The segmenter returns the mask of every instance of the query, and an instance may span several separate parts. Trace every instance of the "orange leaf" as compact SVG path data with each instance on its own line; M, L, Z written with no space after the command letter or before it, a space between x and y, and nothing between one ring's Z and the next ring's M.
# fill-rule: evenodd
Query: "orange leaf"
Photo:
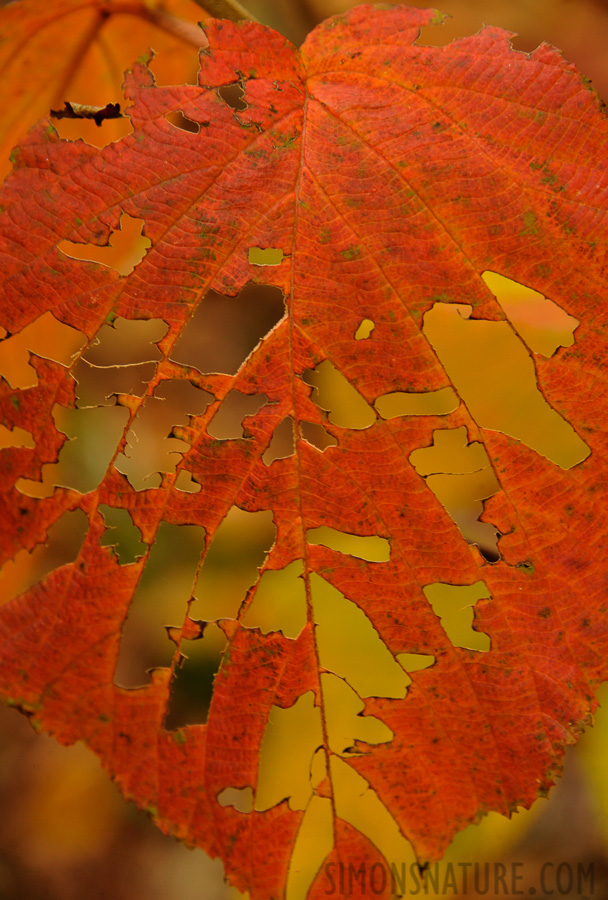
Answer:
M606 122L596 98L556 50L544 45L529 55L511 50L506 33L492 28L443 48L418 46L415 38L434 13L411 9L361 7L318 26L298 52L282 36L257 24L208 20L198 85L158 87L145 65L137 64L125 82L133 133L102 149L60 140L44 120L21 142L2 197L1 242L4 276L1 408L7 436L0 471L4 493L0 548L8 560L37 547L67 518L81 534L75 555L0 609L1 694L66 744L82 738L95 750L127 796L152 812L160 827L223 858L230 881L259 899L281 896L300 859L312 859L306 882L316 898L351 854L368 867L406 853L409 840L419 861L439 858L456 831L490 809L506 813L531 802L558 774L564 749L590 720L596 687L606 676L605 565L601 547L606 496L605 366ZM234 604L202 584L224 532L246 514L254 518L267 549L253 584L234 588ZM226 643L206 724L177 726L168 714L184 657L210 638ZM167 622L149 678L132 675L127 647L132 622L155 622L165 594L153 554L172 533L170 560L181 562L180 621ZM101 250L129 218L141 220L148 243L131 275L75 258L78 243ZM503 286L523 284L552 328L550 340L537 344L537 319L521 317ZM76 476L60 464L84 421L94 432L86 473ZM214 356L219 313L233 318L231 357Z

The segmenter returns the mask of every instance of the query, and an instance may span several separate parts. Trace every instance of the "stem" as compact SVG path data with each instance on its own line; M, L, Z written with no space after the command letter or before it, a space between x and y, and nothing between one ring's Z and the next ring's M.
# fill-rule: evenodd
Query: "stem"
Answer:
M245 20L258 21L255 16L246 9L236 0L194 0L195 3L215 18L222 18L237 21Z
M149 6L140 0L140 2L106 3L100 7L103 16L108 17L121 14L132 15L144 20L190 45L198 49L208 47L208 41L203 31L199 26L181 19L166 11L157 7Z
M140 16L164 31L197 48L203 48L208 46L208 41L206 36L199 26L181 19L162 9L158 8L149 8L142 5Z

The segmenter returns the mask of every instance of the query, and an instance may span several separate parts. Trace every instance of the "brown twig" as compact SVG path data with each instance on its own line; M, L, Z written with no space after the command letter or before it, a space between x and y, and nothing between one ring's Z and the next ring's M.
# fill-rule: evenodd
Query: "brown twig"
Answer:
M118 103L109 103L104 107L97 107L65 101L63 109L50 111L50 117L58 119L66 118L79 119L92 119L98 127L101 126L103 120L121 118L122 114Z

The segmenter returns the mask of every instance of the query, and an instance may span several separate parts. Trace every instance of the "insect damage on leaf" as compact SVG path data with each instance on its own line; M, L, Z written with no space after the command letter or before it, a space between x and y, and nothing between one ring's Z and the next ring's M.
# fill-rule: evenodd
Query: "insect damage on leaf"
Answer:
M113 232L105 246L97 246L64 240L58 244L58 248L68 256L78 259L89 260L111 266L122 275L129 274L141 260L150 244L149 240L142 236L143 220L133 218L122 212L120 219L119 229Z
M50 111L50 117L58 119L68 118L79 119L92 119L99 128L104 120L109 119L120 118L122 115L119 103L109 103L102 107L89 106L89 105L65 101L63 109Z
M1 200L0 239L5 267L0 369L3 576L12 586L0 611L0 691L64 742L84 740L97 752L126 795L153 813L160 827L223 858L230 881L256 899L326 894L336 862L424 861L439 858L456 831L486 812L528 805L555 779L566 743L574 740L593 711L592 691L606 677L605 564L600 545L605 504L605 304L606 119L574 69L545 44L529 55L512 50L506 34L492 28L440 48L416 42L433 13L401 7L361 7L315 28L299 52L277 33L257 24L208 21L198 83L159 88L146 65L137 63L124 82L133 132L105 149L62 140L43 122L21 143ZM61 557L42 557L64 527L69 536ZM130 229L124 259L111 255Z

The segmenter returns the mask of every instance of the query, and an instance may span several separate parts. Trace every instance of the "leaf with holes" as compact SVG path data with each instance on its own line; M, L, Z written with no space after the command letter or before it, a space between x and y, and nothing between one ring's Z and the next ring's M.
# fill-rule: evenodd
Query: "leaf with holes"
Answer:
M63 528L74 548L48 562L45 575L1 607L2 695L65 743L84 739L130 798L151 811L162 829L223 858L229 879L258 899L331 890L332 863L412 860L437 859L457 830L491 809L508 813L546 789L559 771L564 748L591 719L594 689L606 675L605 568L602 540L607 485L605 415L606 123L597 99L556 50L544 45L529 55L512 50L506 33L490 28L440 49L417 44L419 31L435 14L412 9L362 7L318 26L298 52L278 34L259 25L208 21L198 86L157 87L146 65L136 65L125 83L134 133L103 149L59 140L43 121L19 147L2 198L3 320L2 547L8 576ZM128 274L77 257L94 256L133 219L144 223L137 264ZM205 722L189 722L179 704L189 678L202 703L212 681L197 648L213 645L223 655ZM243 579L226 560L231 551L248 559L254 574ZM161 608L170 594L178 605L169 622ZM151 628L153 649L141 653L142 633Z

